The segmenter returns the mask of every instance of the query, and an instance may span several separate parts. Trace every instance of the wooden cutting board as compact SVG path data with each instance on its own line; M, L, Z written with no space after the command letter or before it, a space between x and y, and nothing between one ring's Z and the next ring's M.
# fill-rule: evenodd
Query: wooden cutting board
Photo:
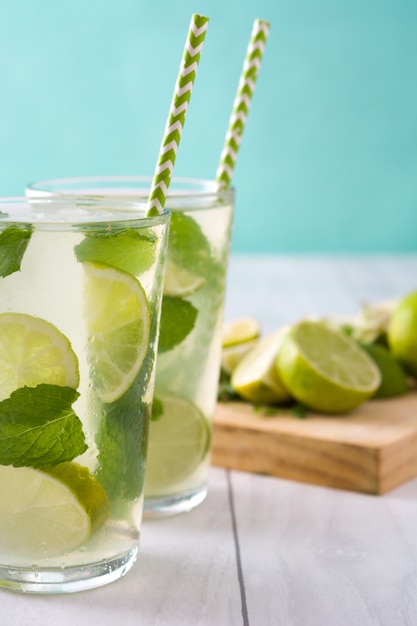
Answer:
M383 494L417 475L417 393L413 392L400 398L369 401L348 415L335 417L310 414L302 419L283 413L273 417L262 416L254 412L250 405L238 402L218 404L214 422L212 449L212 464L227 468L264 474L314 484L372 494Z

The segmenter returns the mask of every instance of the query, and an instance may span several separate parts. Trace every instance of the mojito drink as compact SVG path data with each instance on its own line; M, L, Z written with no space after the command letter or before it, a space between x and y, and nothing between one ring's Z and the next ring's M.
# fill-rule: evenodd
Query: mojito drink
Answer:
M155 394L150 433L147 470L145 481L145 516L158 516L188 511L203 500L207 491L207 478L210 455L212 422L216 403L221 355L224 296L233 216L233 191L207 193L206 187L206 196L195 194L167 198L167 207L172 210L161 321L161 331L157 362Z
M0 211L0 585L13 590L40 593L79 591L111 582L126 572L135 562L142 516L144 475L153 389L169 214L147 218L140 204L70 198L51 198L40 201L1 201Z
M155 391L150 431L145 486L144 517L167 515L190 510L204 499L207 491L207 478L210 455L212 421L216 404L221 355L223 311L227 268L232 229L234 202L234 189L219 191L216 181L172 178L165 205L171 212L168 253L163 296ZM48 180L32 184L26 192L32 197L44 197L50 194L84 194L88 196L115 197L145 200L148 196L151 178L119 176Z

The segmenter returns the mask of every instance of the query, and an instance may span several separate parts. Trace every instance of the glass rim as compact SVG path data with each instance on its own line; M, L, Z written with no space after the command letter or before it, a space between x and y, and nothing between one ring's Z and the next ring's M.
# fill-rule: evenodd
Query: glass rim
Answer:
M160 214L152 215L146 215L146 203L129 198L125 200L118 198L113 200L110 196L86 196L82 194L62 194L48 193L47 196L32 197L24 196L0 196L0 224L23 223L29 223L38 224L43 226L47 224L57 226L61 228L71 225L81 226L87 224L93 224L98 225L116 222L124 224L138 223L143 224L143 227L154 226L168 221L170 217L170 211L166 207ZM35 213L31 215L30 211L31 207L44 207L48 205L51 209L55 207L59 208L74 202L87 209L106 209L110 211L110 216L101 216L97 219L92 219L87 216L75 216L62 219L54 218L53 212L43 218ZM7 212L7 207L26 209L26 212L21 215Z
M149 190L154 177L145 175L98 175L96 176L86 176L64 177L44 179L29 183L26 188L27 192L32 192L36 195L58 193L61 195L65 193L65 189L59 192L57 188L67 185L102 184L104 189L106 184L138 183L143 185L137 189ZM190 200L195 197L200 199L229 196L233 197L236 189L232 186L226 189L219 188L216 180L212 179L185 177L176 177L174 176L168 189L167 198L178 198L185 197ZM80 195L87 195L81 188L76 191ZM175 188L175 185L182 185L188 189ZM49 185L52 189L46 189ZM143 197L147 197L144 193Z

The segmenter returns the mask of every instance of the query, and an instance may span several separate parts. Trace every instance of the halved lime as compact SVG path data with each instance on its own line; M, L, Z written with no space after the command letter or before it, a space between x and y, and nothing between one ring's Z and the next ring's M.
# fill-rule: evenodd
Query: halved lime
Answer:
M303 321L293 326L285 337L277 357L277 367L284 384L294 398L314 410L326 413L343 413L352 410L374 394L381 382L381 376L378 368L370 357L359 347L355 341L340 331L328 327L321 322Z
M224 348L251 341L258 338L261 332L259 321L252 317L247 316L239 318L224 323L223 327L222 344Z
M151 422L149 439L148 458L145 479L145 497L151 497L163 495L166 489L170 489L190 476L204 458L209 448L210 436L210 430L207 420L198 408L192 403L182 398L173 396L158 395L158 399L162 405L162 415L155 420Z
M92 531L106 519L110 507L106 494L98 481L84 468L75 463L64 463L46 471L25 467L0 466L0 543L1 551L29 559L35 559L58 556L71 552L86 543Z
M196 291L206 283L206 279L200 276L193 275L189 270L184 267L177 265L168 258L166 268L164 283L164 295L181 297L189 295Z
M231 383L236 392L248 401L258 404L284 403L290 399L290 395L283 382L275 366L276 359L285 335L288 331L288 326L283 326L273 333L256 342L238 364L232 374Z
M93 383L99 396L105 402L112 402L117 399L129 388L140 369L148 349L150 328L150 312L147 297L139 281L129 274L104 265L93 263L83 263L86 275L85 292L85 302L89 347L88 353Z
M0 400L7 398L15 390L25 386L34 387L42 383L77 388L79 383L78 361L69 341L54 325L41 318L21 313L2 313L0 317Z

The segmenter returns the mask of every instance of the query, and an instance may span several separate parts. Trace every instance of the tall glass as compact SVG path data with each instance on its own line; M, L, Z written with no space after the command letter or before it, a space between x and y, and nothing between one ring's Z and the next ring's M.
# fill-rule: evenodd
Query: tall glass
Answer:
M112 582L127 572L136 560L143 508L143 486L154 379L169 218L169 213L147 218L143 204L118 200L52 196L41 199L0 199L0 587L31 593L55 593L85 590Z
M212 423L216 402L220 365L224 296L234 208L234 190L218 191L216 181L174 178L169 188L166 207L172 211L164 289L154 402L150 432L148 460L146 473L144 515L155 517L189 511L203 500L207 492L207 485ZM102 177L43 181L31 185L28 191L31 196L48 193L76 193L136 197L147 197L151 179L146 177Z

